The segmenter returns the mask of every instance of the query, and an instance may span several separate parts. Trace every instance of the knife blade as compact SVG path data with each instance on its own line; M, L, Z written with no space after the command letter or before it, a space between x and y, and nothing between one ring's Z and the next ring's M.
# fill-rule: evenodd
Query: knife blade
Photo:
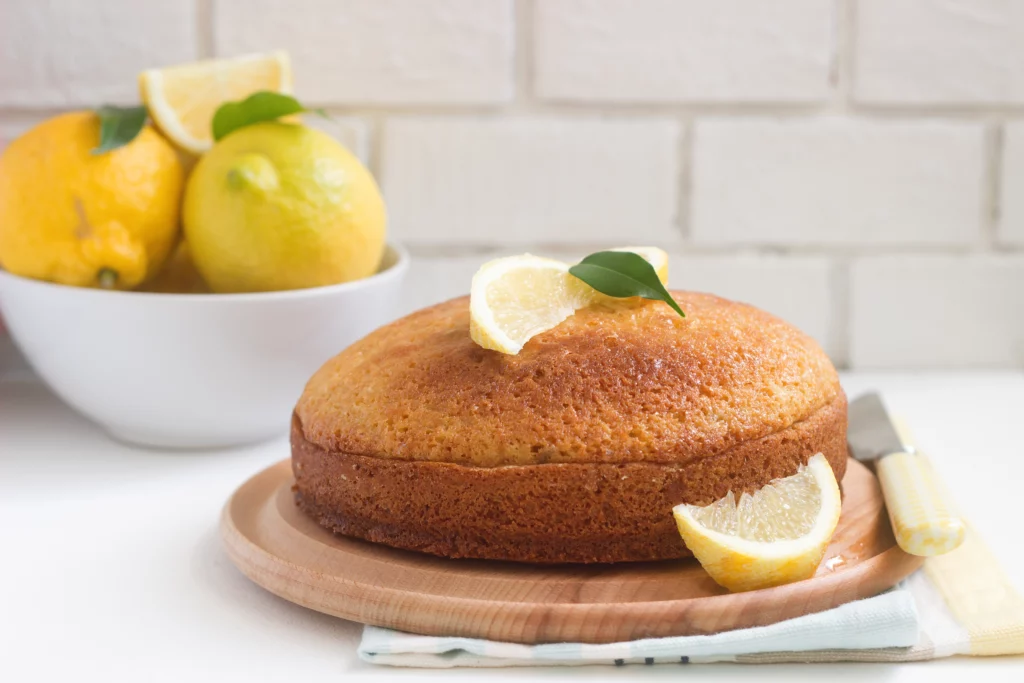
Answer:
M848 411L849 423L847 439L853 458L863 461L871 461L884 454L903 452L914 452L913 446L905 443L889 416L880 394L872 392L861 396L850 403Z
M896 541L903 550L914 555L933 556L952 551L962 543L967 526L955 511L949 496L927 458L902 438L878 393L868 393L852 401L849 406L848 446L853 457L860 461L874 461L876 473L880 483Z

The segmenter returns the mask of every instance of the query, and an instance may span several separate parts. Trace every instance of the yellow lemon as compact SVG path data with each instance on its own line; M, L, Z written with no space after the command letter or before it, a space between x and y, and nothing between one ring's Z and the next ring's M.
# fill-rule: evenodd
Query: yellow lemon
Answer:
M269 122L241 128L221 140L195 166L186 188L184 207L184 228L194 261L201 275L215 292L241 292L286 290L328 285L364 278L376 272L384 251L386 223L385 205L373 177L354 155L325 133L298 124Z
M178 235L183 173L176 151L160 134L146 126L130 144L105 154L92 154L99 141L99 117L91 112L74 112L46 120L11 143L0 159L0 265L13 274L70 285L133 288L161 268Z

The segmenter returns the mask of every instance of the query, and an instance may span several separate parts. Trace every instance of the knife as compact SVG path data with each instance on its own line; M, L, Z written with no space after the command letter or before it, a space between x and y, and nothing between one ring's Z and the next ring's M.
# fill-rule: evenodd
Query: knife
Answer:
M949 496L928 460L903 439L889 415L879 393L869 393L858 398L849 404L848 446L854 458L862 462L874 462L896 540L900 548L911 554L925 556L941 555L957 548L964 539L966 525L954 510Z

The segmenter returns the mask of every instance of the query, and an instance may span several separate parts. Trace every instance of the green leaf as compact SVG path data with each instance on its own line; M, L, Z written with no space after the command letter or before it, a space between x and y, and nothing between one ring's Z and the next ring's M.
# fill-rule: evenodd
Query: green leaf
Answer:
M149 115L145 106L126 107L102 106L96 112L100 119L100 138L99 145L91 150L92 154L102 154L117 149L130 143L142 130Z
M213 116L212 131L214 140L218 141L238 129L261 122L269 121L293 114L312 112L327 118L327 114L320 109L312 110L307 109L292 96L272 91L259 91L239 102L228 102L221 105Z
M569 269L569 273L581 280L603 294L618 298L638 297L665 302L684 318L685 314L663 285L652 265L642 257L632 252L612 251L604 251L591 254Z

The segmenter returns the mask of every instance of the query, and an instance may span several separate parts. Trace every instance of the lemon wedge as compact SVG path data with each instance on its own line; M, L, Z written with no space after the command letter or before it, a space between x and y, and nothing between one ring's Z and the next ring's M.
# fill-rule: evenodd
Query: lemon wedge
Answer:
M484 264L473 276L470 299L470 334L474 342L485 348L513 355L517 354L529 339L556 326L591 301L596 292L580 280L569 274L569 265L560 261L524 254L493 260Z
M140 94L158 128L175 144L186 151L199 154L211 148L213 143L211 125L216 110L223 102L240 100L257 91L272 91L290 94L292 87L292 73L288 54L282 50L270 53L248 55L228 59L212 60L143 71L139 77Z
M841 505L839 488L828 461L820 453L815 455L792 476L775 480L752 494L741 494L738 503L732 492L722 499L703 507L685 504L674 507L673 512L682 539L713 580L731 591L745 591L771 587L809 578L815 573L839 520Z
M668 281L668 267L669 257L666 251L659 248L646 246L630 246L610 249L607 251L626 252L630 252L638 254L652 265L662 283L667 285Z

